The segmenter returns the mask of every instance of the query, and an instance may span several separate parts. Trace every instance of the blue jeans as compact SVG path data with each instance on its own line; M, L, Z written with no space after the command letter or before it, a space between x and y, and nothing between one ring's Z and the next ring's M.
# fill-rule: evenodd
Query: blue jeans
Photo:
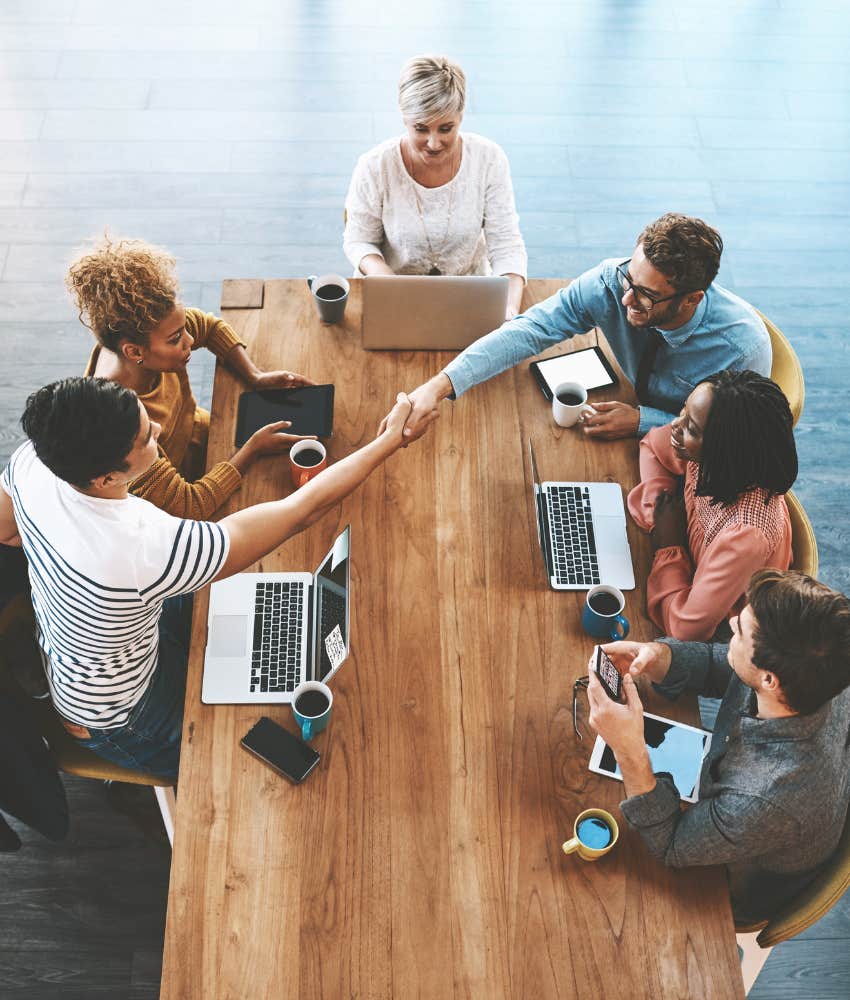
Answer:
M121 728L105 730L89 729L90 737L76 742L107 760L130 769L149 773L160 777L176 779L178 772L189 648L193 594L170 598L165 601L159 624L159 653L157 665L145 693L133 709L127 722Z

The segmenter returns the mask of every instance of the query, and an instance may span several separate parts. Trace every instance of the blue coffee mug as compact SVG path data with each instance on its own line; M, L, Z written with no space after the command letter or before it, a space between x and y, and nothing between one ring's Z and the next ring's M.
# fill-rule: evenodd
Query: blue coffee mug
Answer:
M327 727L330 719L333 696L329 686L317 681L308 681L299 685L293 693L291 704L296 721L301 728L302 738L306 743Z
M582 618L583 629L592 637L613 641L624 639L628 636L630 627L628 621L622 613L625 603L623 593L614 586L602 584L594 587L588 592Z

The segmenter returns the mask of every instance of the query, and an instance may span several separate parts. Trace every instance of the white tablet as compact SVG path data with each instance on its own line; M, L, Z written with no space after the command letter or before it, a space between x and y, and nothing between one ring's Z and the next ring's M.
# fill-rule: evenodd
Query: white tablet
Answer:
M546 398L551 400L558 385L568 381L578 382L589 392L593 390L617 384L618 379L602 350L598 347L590 347L529 364L530 370Z
M682 800L691 803L698 802L699 780L703 762L711 743L711 732L646 713L644 717L644 734L653 773L665 772L670 773ZM590 771L622 781L622 776L612 750L598 735L588 767Z

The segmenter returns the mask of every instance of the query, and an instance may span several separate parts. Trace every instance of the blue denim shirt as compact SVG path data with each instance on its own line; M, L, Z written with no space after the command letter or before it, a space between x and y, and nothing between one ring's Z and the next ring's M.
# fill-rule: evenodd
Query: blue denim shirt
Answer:
M634 383L641 356L648 337L648 328L636 328L627 322L626 310L621 301L623 293L615 268L623 259L609 259L581 275L567 287L472 344L444 369L451 381L455 397L479 383L560 342L598 327L603 331L624 373ZM753 307L728 290L712 283L689 322L675 330L660 330L663 339L648 386L650 405L640 407L639 437L654 427L669 423L679 412L687 396L700 381L721 370L751 370L769 377L772 355L768 332Z
M659 692L672 699L688 688L710 697L722 697L709 752L703 764L699 785L699 802L683 812L670 774L658 773L654 790L622 801L621 809L628 822L639 831L650 853L670 867L726 865L734 916L740 924L767 919L811 882L837 847L850 803L850 688L845 689L811 715L766 719L755 717L755 693L736 676L728 663L726 645L664 640L673 652L671 667L663 683L654 685Z

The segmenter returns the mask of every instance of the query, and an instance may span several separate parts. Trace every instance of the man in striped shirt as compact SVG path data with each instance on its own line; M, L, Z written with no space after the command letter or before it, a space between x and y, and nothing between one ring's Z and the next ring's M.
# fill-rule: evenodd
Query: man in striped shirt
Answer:
M128 485L156 460L159 426L150 420L134 392L103 378L66 379L38 390L29 399L21 422L29 440L15 452L3 474L0 495L0 543L24 545L40 639L49 663L48 677L53 701L69 732L87 747L115 763L170 778L177 775L188 650L191 594L209 583L242 571L338 503L399 447L410 403L402 393L375 440L323 472L289 497L234 513L217 524L176 518L128 492Z

